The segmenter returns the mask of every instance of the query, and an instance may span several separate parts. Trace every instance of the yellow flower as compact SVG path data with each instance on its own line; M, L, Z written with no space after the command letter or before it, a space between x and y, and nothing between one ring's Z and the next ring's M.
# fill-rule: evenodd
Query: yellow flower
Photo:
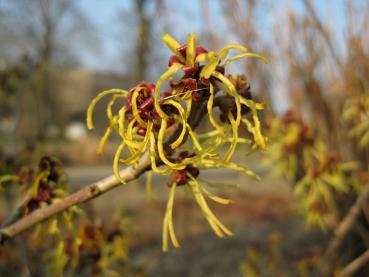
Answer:
M253 101L247 84L244 78L225 75L227 65L238 59L253 57L268 61L263 56L250 52L242 45L227 45L218 52L208 51L204 48L196 45L196 34L188 34L187 45L182 45L170 35L166 34L161 38L173 53L168 62L169 69L161 75L155 85L143 82L128 91L116 89L102 92L93 99L87 112L87 126L93 128L92 116L94 108L101 98L108 95L112 96L107 106L106 114L109 121L109 125L99 145L98 152L102 152L108 138L112 132L117 132L121 138L121 142L117 149L114 159L114 173L121 182L126 183L119 174L119 167L121 163L128 165L134 165L145 151L149 152L151 169L147 184L147 191L151 198L151 172L165 175L171 174L170 192L163 224L163 251L168 250L169 237L175 247L180 247L174 232L173 215L174 200L177 186L184 186L189 189L212 229L220 237L233 234L214 215L207 204L205 197L222 204L230 204L230 200L221 198L213 194L205 188L204 183L197 179L200 169L227 168L258 178L253 172L232 162L231 159L238 144L249 144L251 148L265 149L266 140L262 133L257 111L263 109L263 105ZM214 130L200 134L196 133L195 129L203 118L208 118ZM241 123L243 123L253 139L240 137L239 130ZM112 107L119 100L124 100L117 115L113 113ZM222 114L220 122L216 120L212 111L218 107ZM230 50L238 50L240 54L227 58ZM170 91L160 92L164 84L169 84ZM126 148L130 154L128 158L120 158ZM228 148L223 157L220 153L226 144Z

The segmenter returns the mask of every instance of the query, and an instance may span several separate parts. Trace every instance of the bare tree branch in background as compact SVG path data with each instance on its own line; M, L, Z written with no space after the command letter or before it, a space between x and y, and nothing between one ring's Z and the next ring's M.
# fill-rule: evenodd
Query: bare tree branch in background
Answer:
M69 0L38 0L34 1L17 0L8 2L0 8L4 14L0 20L7 32L0 34L8 39L1 39L1 48L10 49L3 52L3 59L10 65L22 62L13 58L21 56L27 57L33 61L33 67L29 80L22 87L22 96L18 104L20 108L28 110L23 113L34 118L32 129L27 136L29 140L42 138L50 125L59 125L59 116L61 110L56 101L56 97L50 89L50 72L58 65L75 65L79 63L77 56L71 50L71 46L89 47L91 49L92 44L97 50L99 46L98 41L91 31L91 25L80 11L75 1ZM30 102L27 98L33 98L32 107ZM22 126L23 133L28 133ZM22 106L21 102L28 104ZM94 40L93 45L90 39Z
M136 68L135 81L145 80L146 74L148 63L148 55L151 49L150 40L151 42L151 31L152 21L146 13L145 9L147 8L148 0L136 0L135 3L135 12L138 20L137 40L135 50L136 48L136 63L135 70Z
M220 45L218 36L216 34L211 16L209 2L208 0L202 0L204 1L200 1L201 9L204 21L205 21L207 29L207 33L208 35L213 48L216 49L220 49Z
M233 1L220 1L221 6L224 18L231 27L229 29L232 34L238 37L243 44L251 50L263 53L271 53L270 49L267 49L266 45L261 38L261 34L257 30L255 23L257 21L255 18L259 2L254 0L241 1L235 0ZM259 86L258 91L263 99L272 104L272 99L270 94L272 90L271 87L271 73L261 66L253 61L244 62L245 71L251 80L252 78L254 83L258 82ZM272 106L265 112L274 113Z
M334 61L339 69L341 74L343 75L343 65L341 61L336 52L336 48L333 46L333 42L332 39L329 34L325 29L317 14L315 9L313 5L310 0L303 0L303 2L313 21L316 26L316 28L322 36L325 41L325 42Z

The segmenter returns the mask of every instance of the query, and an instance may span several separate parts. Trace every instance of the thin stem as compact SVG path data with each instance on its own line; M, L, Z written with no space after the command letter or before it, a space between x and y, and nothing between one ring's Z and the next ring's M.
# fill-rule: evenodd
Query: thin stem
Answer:
M358 270L369 262L369 249L367 250L357 258L351 262L339 273L338 277L344 277L353 276Z

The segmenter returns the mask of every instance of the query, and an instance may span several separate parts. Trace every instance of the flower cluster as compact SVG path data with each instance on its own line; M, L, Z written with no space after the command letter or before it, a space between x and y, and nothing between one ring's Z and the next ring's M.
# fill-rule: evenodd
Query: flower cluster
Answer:
M275 118L271 123L269 127L269 133L270 143L268 149L266 162L272 169L272 174L281 175L285 176L294 183L293 193L297 200L297 207L302 213L306 215L306 221L309 226L317 225L324 229L330 224L334 224L337 219L339 205L336 201L337 195L358 191L359 187L357 181L349 173L356 169L356 163L344 163L336 152L330 151L326 145L318 138L316 138L313 129L302 120L295 112L290 110L284 114L281 118Z
M204 195L220 203L229 204L229 200L220 198L207 191L197 178L202 168L228 168L242 172L248 175L255 176L253 172L230 161L238 143L250 144L254 148L265 149L265 137L262 135L257 111L263 109L263 105L255 102L251 98L250 87L243 76L226 75L227 65L241 58L257 58L267 61L264 57L250 52L242 45L229 45L216 52L207 50L201 46L196 46L196 36L189 33L186 45L182 45L167 33L161 39L174 54L169 58L167 71L163 73L155 84L142 82L128 90L114 89L102 92L93 99L87 111L87 123L90 130L94 127L92 117L97 102L106 95L113 95L107 106L107 117L110 123L100 143L98 152L102 152L108 138L114 130L122 137L114 159L114 173L121 182L126 183L119 173L119 164L134 165L145 152L149 152L151 164L151 172L172 176L169 185L171 189L164 221L163 240L163 249L167 250L168 232L175 247L179 246L173 230L172 213L176 186L188 185L212 228L219 237L232 234L212 213L206 203ZM193 131L206 116L214 130L200 134ZM119 98L124 100L117 114L113 114L112 107ZM239 137L239 129L242 125L248 132L248 137ZM213 111L216 107L220 110L220 118L216 120ZM231 50L239 51L241 53L227 59ZM122 159L124 149L128 149L130 156ZM168 91L161 90L166 85Z
M358 146L361 150L369 146L369 91L368 91L359 97L354 97L347 100L344 106L344 111L342 116L345 121L353 125L349 133L350 138L358 138Z
M62 259L62 263L55 267L54 272L68 272L70 269L75 275L82 271L89 271L89 274L94 275L113 275L114 272L112 268L118 263L122 263L122 266L128 259L129 245L127 229L127 224L123 221L118 221L116 220L111 223L108 228L103 228L99 225L86 222L80 225L73 235L64 239L58 253L52 253L59 255L59 264Z
M15 184L22 190L28 190L25 198L23 201L23 214L26 215L31 213L35 210L45 205L48 205L58 200L62 197L68 194L66 185L67 179L61 162L53 157L45 156L40 159L37 171L30 167L22 167L16 175L6 175L0 176L0 189L4 184L11 183Z
M59 200L63 196L67 195L66 184L66 176L63 167L61 163L58 159L51 157L46 156L41 158L39 165L38 171L28 194L24 203L25 209L25 214L29 214L40 207L44 205L48 205L54 202Z

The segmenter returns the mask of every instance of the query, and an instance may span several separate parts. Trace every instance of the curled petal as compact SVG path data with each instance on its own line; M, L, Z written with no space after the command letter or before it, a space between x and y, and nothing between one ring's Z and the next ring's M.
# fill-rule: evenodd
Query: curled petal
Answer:
M107 141L115 127L116 124L114 123L117 121L117 117L114 117L113 122L109 125L99 143L99 145L97 150L97 154L102 154L103 152Z
M237 126L232 114L230 112L228 115L228 118L231 124L232 128L233 134L230 147L228 149L224 159L227 163L229 161L233 154L237 145L238 137L238 126Z
M126 97L128 95L128 91L123 90L119 89L109 89L111 90L107 90L100 93L92 100L87 110L87 117L86 122L87 120L87 126L90 130L94 128L93 120L92 117L94 109L97 103L105 96L111 94L118 94L124 96L122 97Z
M120 175L119 168L119 160L122 152L125 146L124 140L119 146L116 152L114 157L113 168L114 173L116 178L123 184L127 183L126 182Z
M127 164L131 164L135 163L146 150L147 146L149 142L150 137L150 133L152 132L153 123L150 121L148 124L148 125L144 140L143 141L138 143L138 147L137 151L128 158L125 160L121 160L122 162Z
M261 55L254 53L243 53L234 56L228 59L227 60L224 64L225 66L236 60L244 58L257 58L262 60L267 63L269 63L269 60L265 57Z
M217 236L224 238L226 234L227 235L230 236L234 234L217 219L208 206L202 194L200 189L200 185L198 183L195 178L194 178L190 175L188 175L191 180L189 183L192 189L195 198L198 204L202 210L211 227L212 227Z
M163 147L163 143L165 132L167 128L167 124L166 120L162 119L161 124L160 130L159 130L157 147L158 149L158 153L161 160L167 165L173 169L179 170L185 168L185 165L182 163L179 164L173 163L166 158Z
M159 101L159 94L160 88L164 81L165 81L168 79L183 67L183 65L176 63L175 63L163 74L161 76L157 82L154 95L154 102L155 108L161 118L165 119L169 119L169 117L161 108Z
M133 93L132 96L132 111L134 116L137 121L142 127L146 127L147 125L147 124L141 117L138 110L137 105L137 97L139 96L139 92L141 88L136 88Z
M109 102L107 106L107 116L110 122L112 122L114 116L112 111L112 107L115 103L118 98L125 98L125 96L121 95L117 95L117 94L112 97L112 98Z
M218 55L220 60L222 60L226 58L230 50L237 50L242 52L246 52L249 50L242 45L232 44L224 47L220 50Z
M163 170L161 170L157 167L156 162L156 144L155 137L153 133L150 133L150 155L151 167L154 172L159 174L162 175L167 175L169 174L174 170L171 168L170 167Z
M166 100L165 103L173 105L179 112L181 118L182 130L180 134L176 140L170 145L172 149L174 149L178 147L183 141L184 137L186 133L186 124L187 126L186 119L187 117L183 108L179 103L172 100Z
M39 185L41 181L46 180L46 178L50 175L50 171L46 170L42 171L36 176L35 181L34 181L30 190L29 195L31 197L36 197L38 195L38 191Z
M253 126L246 118L242 119L242 121L246 126L248 130L253 136L256 144L261 150L265 150L266 146L266 138L262 135L261 130L261 126L260 121L257 114L257 104L252 101L247 99L241 98L240 100L243 105L245 105L250 108L250 109L252 113L252 117L254 124Z
M209 116L209 120L211 124L215 127L218 132L221 133L224 131L222 127L218 124L213 116L213 110L214 92L214 88L212 84L210 84L210 95L207 104L207 108Z
M208 52L199 54L196 58L195 61L195 62L199 62L199 63L203 62L208 61L215 57L215 52L211 51Z
M200 77L202 78L209 79L211 75L215 72L216 68L220 61L218 56L215 56L211 58L202 69L200 73Z
M125 134L124 124L125 120L126 106L125 106L119 110L118 126L118 130L120 135L123 140L125 136Z

